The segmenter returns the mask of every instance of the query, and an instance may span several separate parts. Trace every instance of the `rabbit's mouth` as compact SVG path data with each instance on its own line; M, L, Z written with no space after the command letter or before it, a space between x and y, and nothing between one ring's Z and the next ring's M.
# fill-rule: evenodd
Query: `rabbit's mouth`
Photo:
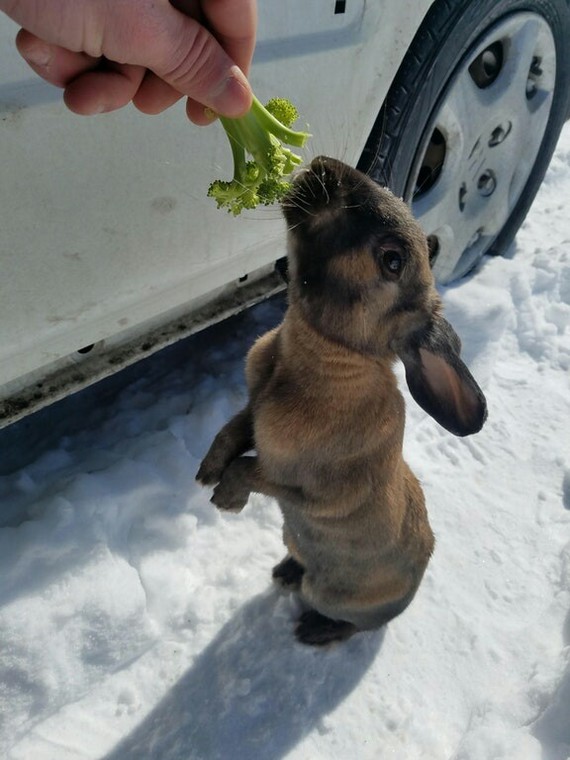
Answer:
M406 205L387 189L380 186L369 177L339 160L320 155L308 165L295 172L291 181L291 188L282 202L283 213L291 230L302 224L309 234L313 231L321 232L326 227L330 227L326 238L335 238L337 229L342 231L337 245L346 245L347 240L351 242L383 232L410 230L415 238L419 228Z
M292 187L282 203L283 210L287 219L291 212L312 217L328 210L336 210L343 201L346 187L351 185L346 180L354 170L336 159L321 156L316 158L308 165L296 171L292 177Z

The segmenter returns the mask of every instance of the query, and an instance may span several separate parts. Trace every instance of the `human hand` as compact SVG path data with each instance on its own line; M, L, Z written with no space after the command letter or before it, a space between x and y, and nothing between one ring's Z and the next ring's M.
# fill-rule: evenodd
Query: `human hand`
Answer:
M256 25L256 0L111 0L0 0L0 9L23 27L15 38L18 50L35 72L50 83L64 88L64 101L70 110L79 114L93 114L115 110L131 102L143 113L159 113L185 95L188 99L186 109L189 118L197 124L208 124L212 119L211 111L230 117L242 116L251 105L251 90L246 79L254 49Z

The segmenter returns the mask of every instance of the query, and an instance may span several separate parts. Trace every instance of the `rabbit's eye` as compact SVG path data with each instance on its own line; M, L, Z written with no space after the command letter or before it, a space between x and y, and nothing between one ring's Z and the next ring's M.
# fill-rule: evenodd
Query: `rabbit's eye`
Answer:
M383 251L382 256L382 262L383 266L387 272L393 275L399 275L403 269L404 259L400 251L393 249Z

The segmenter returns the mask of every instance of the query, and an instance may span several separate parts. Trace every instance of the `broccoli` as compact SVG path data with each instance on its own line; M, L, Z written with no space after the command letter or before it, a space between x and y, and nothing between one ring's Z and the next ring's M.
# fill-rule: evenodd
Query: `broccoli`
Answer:
M209 186L208 195L216 200L219 209L224 207L236 217L244 209L252 209L261 204L269 205L282 199L289 189L291 184L285 179L303 159L282 144L302 147L310 136L307 132L294 131L291 126L298 116L296 108L286 99L276 98L269 101L265 107L254 97L250 111L243 117L236 119L219 117L230 142L234 163L234 178L230 181L216 180Z

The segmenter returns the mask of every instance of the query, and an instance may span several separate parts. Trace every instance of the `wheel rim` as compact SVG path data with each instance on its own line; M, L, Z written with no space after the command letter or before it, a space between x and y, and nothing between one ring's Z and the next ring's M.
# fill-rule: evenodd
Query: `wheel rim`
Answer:
M405 197L412 198L412 208L428 237L434 275L439 282L448 282L468 272L489 248L502 230L521 196L538 156L548 123L555 83L556 55L554 38L546 21L539 15L526 12L508 16L489 29L468 53L452 75L431 120L412 166Z

